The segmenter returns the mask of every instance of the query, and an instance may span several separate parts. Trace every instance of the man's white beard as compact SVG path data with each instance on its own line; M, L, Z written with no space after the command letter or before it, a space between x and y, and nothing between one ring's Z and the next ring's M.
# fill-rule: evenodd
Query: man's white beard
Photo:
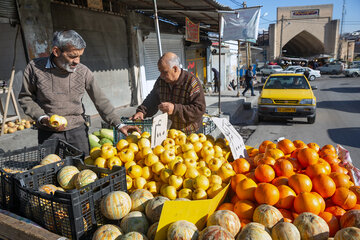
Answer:
M68 72L72 73L76 71L76 68L71 68L69 63L63 63L62 66L62 68L66 70Z

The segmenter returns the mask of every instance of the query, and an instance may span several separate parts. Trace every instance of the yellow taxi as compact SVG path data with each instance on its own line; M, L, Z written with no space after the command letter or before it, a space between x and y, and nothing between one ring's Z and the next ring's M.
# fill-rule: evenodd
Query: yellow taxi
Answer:
M264 120L264 117L295 118L307 118L307 122L311 124L315 123L316 113L316 98L308 81L303 74L271 74L265 82L258 100L258 116L259 122Z

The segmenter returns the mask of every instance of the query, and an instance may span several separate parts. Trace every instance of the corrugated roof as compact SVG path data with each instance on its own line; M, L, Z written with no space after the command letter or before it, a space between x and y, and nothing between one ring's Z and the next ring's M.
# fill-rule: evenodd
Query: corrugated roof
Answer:
M226 6L222 5L215 0L157 0L157 7L159 16L177 23L180 25L185 25L185 16L195 23L200 23L204 25L211 25L204 30L211 31L217 31L218 27L218 10L233 10ZM153 0L123 0L122 3L126 4L128 9L141 11L149 14L153 14Z

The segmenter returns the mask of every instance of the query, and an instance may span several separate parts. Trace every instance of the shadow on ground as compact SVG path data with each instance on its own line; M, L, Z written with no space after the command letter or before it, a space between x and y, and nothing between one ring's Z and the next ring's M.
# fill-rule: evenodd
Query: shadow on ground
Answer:
M360 93L360 88L356 87L346 87L342 88L333 88L325 89L321 89L321 91L329 91L341 93Z
M323 108L341 111L353 113L360 113L360 101L323 101L317 103L317 108Z
M353 147L360 148L360 140L359 142L358 137L360 134L360 129L359 127L355 127L353 128L342 128L332 129L328 129L328 134L332 141L337 143L341 145L345 145Z

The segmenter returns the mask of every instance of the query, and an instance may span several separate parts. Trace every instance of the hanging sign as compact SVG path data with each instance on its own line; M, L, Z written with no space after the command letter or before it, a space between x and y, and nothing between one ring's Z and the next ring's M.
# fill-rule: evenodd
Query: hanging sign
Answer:
M199 43L199 29L200 25L199 23L197 24L193 23L191 20L186 17L186 40L189 41Z
M230 146L231 152L233 156L234 160L240 158L248 157L248 156L243 138L241 136L226 118L222 118L212 117L212 120L223 134L228 141Z
M87 5L89 8L100 9L98 10L103 10L103 7L102 0L87 0Z
M163 113L165 114L162 114L153 118L152 128L151 133L151 147L153 148L158 145L161 145L164 139L165 140L167 136L168 113L167 115L167 113Z

